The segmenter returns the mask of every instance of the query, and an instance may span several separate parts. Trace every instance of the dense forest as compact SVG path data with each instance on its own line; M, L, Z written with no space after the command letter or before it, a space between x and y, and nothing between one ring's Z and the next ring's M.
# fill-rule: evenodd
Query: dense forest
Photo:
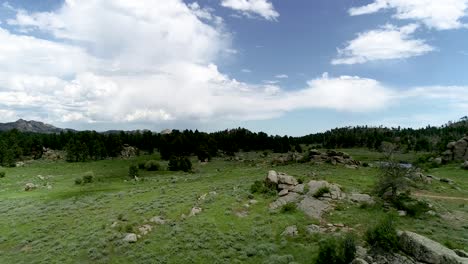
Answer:
M290 151L302 151L304 145L315 148L344 148L363 147L373 149L378 149L384 141L395 143L402 151L422 151L439 152L443 150L448 142L462 137L468 133L468 118L464 117L456 122L451 122L440 127L429 126L421 129L372 127L355 127L337 128L321 133L312 134L302 137L272 136L262 132L257 133L241 128L210 133L188 130L181 131L175 130L167 134L154 133L150 131L100 133L93 131L84 131L78 132L70 131L52 134L24 133L14 129L9 131L0 133L0 163L5 166L14 165L16 161L26 158L40 159L45 148L66 151L66 160L73 162L110 158L119 156L124 145L134 146L140 150L149 153L159 151L163 159L168 159L174 156L182 156L197 155L201 161L221 154L226 155L232 155L239 151L263 151L268 150L279 153L284 153Z

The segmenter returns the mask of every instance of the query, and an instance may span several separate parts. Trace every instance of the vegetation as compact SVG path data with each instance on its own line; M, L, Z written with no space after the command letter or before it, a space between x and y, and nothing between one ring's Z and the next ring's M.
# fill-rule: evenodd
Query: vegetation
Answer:
M322 186L324 187L320 187L313 195L313 197L318 198L323 197L325 194L330 193L330 190L328 186Z
M191 171L192 167L192 164L190 160L186 157L179 157L173 156L169 161L168 165L168 169L171 171L182 171L187 172Z
M280 211L283 213L288 213L295 212L297 209L297 205L294 203L286 203L286 204L282 206Z
M4 178L6 176L6 172L2 171L0 171L0 178Z
M368 229L365 234L365 238L368 244L373 247L381 249L387 251L393 251L397 250L398 246L398 238L396 229L395 224L394 215L389 215L384 218L376 225Z
M145 163L144 164L144 169L146 169L148 171L159 171L161 169L161 165L155 160L150 160Z
M329 237L320 243L318 256L315 263L318 264L347 264L352 262L355 256L356 252L356 244L354 236L348 233L345 237L341 237L337 238L333 237Z
M128 172L128 176L133 179L134 178L139 176L139 171L137 166L132 164L132 165L129 166Z

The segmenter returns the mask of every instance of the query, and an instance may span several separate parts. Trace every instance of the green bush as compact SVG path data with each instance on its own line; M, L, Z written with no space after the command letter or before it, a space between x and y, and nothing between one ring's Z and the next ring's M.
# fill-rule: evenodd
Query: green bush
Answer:
M4 178L6 176L6 172L2 171L0 173L0 178Z
M284 213L288 213L295 212L297 209L297 205L294 203L287 203L281 207L281 212Z
M325 186L321 187L313 194L313 197L318 198L319 198L328 193L330 193L330 191L329 187Z
M365 239L370 246L381 249L387 251L395 251L398 246L398 238L393 215L389 215L383 219L376 225L368 229L365 234Z
M145 166L146 162L139 162L138 165L138 169L145 169Z
M156 161L154 160L150 160L145 163L145 169L148 171L159 171L161 168L160 164Z
M89 183L93 182L94 178L94 173L92 172L87 172L83 177L83 183Z
M83 182L82 178L76 178L74 182L75 182L76 185L81 185Z
M416 200L412 198L407 194L403 193L398 195L396 199L392 201L393 206L394 205L396 209L406 211L408 215L413 217L417 217L426 212L430 210L430 209L429 205L425 202Z
M135 165L131 165L129 166L128 175L131 179L132 178L138 177L139 175L138 167Z
M348 233L344 238L339 238L331 237L325 240L320 242L319 247L319 253L317 258L315 262L317 264L347 264L353 261L355 257L356 251L356 244L354 236Z
M169 161L168 165L168 169L171 171L182 171L187 172L191 171L192 167L192 163L190 161L187 157L181 157L173 156Z
M251 193L255 193L268 194L275 195L276 193L276 191L272 185L268 186L266 185L264 181L256 181L251 185L250 189Z

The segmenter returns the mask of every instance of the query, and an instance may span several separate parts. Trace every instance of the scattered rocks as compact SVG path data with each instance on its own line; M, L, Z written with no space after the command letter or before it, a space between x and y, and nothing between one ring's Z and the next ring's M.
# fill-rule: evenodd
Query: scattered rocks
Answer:
M141 235L146 235L150 232L152 231L152 226L147 224L144 225L138 228L138 232L139 231Z
M464 264L468 263L468 259L458 256L454 251L449 249L438 243L430 239L415 233L407 231L403 231L398 233L399 239L399 245L403 251L412 256L417 260L425 263L438 264Z
M286 229L280 234L283 236L297 236L299 234L298 231L297 227L294 225L295 226L290 226L286 227Z
M25 191L31 191L37 188L38 186L32 183L26 183L25 187L24 188Z
M202 208L198 207L193 207L191 210L190 214L188 215L190 216L194 216L202 212Z
M124 242L133 243L137 242L138 239L136 234L132 233L128 233L123 239Z

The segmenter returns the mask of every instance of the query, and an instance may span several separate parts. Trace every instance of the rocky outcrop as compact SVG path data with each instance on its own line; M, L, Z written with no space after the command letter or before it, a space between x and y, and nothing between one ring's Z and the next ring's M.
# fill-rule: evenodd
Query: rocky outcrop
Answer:
M333 150L329 150L325 153L322 153L316 150L311 150L310 152L309 150L309 155L310 161L319 163L324 162L330 163L334 165L338 164L342 164L347 165L351 168L358 168L355 166L358 166L362 164L358 161L354 160L349 154L342 152Z
M124 242L133 243L137 242L138 238L136 234L134 233L128 233L123 239Z
M457 255L454 251L449 249L438 243L430 239L415 233L407 231L402 231L404 232L399 232L399 245L402 250L406 253L412 256L417 260L425 263L436 264L468 264L468 258L463 258Z
M375 202L373 198L370 195L366 194L355 193L351 193L348 197L349 200L356 203L370 204L374 204Z
M25 191L31 191L37 188L37 185L36 185L32 183L27 183L24 188Z
M299 234L298 231L297 227L295 226L289 226L280 234L283 236L297 236Z
M447 149L446 151L442 153L442 158L443 162L458 161L467 161L468 159L468 136L466 136L458 141L454 141L447 144Z
M126 159L136 157L138 153L138 149L134 147L130 146L127 144L125 144L122 149L121 154L120 154L122 158Z

